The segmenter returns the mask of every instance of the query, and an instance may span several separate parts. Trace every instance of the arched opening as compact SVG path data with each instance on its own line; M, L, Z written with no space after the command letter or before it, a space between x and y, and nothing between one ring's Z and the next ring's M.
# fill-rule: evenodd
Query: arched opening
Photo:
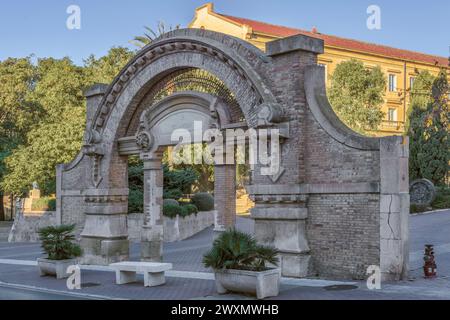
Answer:
M191 195L185 194L172 195L164 184L165 179L175 169L182 170L188 168L200 174L208 175L198 177L211 183L212 188L204 190L214 196L213 220L215 231L221 232L235 226L236 218L236 179L237 171L235 146L228 146L226 138L222 141L223 156L221 161L214 161L219 155L214 153L214 159L205 160L208 143L218 142L208 137L207 131L213 131L222 136L226 136L225 131L240 130L246 129L246 123L238 103L231 92L222 81L207 71L193 68L185 68L171 73L159 81L149 92L144 100L146 105L139 116L139 125L131 125L127 132L128 137L119 138L119 153L121 157L132 156L135 167L142 167L142 185L135 189L131 186L129 202L136 207L136 197L142 196L143 223L141 233L141 259L147 261L162 261L163 247L164 235L164 231L168 228L164 214L165 204L169 199L183 205L188 203ZM194 203L197 197L193 197L193 204L197 210L200 205ZM183 159L176 159L175 167L173 159L181 154ZM140 160L136 160L137 155Z

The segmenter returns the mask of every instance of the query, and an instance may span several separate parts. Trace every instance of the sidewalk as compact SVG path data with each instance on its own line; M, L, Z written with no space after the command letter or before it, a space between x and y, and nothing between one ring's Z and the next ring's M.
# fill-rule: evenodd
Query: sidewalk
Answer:
M150 300L196 300L227 299L238 300L255 298L238 295L217 296L214 279L214 275L201 264L203 254L211 247L213 232L210 228L186 241L164 245L165 261L173 263L175 269L167 273L167 284L161 287L144 288L142 276L138 277L138 282L129 285L119 286L115 284L115 275L106 267L82 266L82 290L74 291L67 290L66 281L48 277L39 277L35 259L42 255L39 244L16 244L0 243L0 293L3 288L41 291L43 300L50 293L62 293L76 299L127 299ZM450 279L448 278L450 262L450 248L447 229L450 225L450 213L413 217L411 228L413 235L411 239L411 281L382 284L382 290L372 292L366 288L365 282L343 282L309 279L282 279L280 296L273 300L328 300L345 299L354 300L367 299L372 300L387 299L392 300L403 299L450 299ZM435 243L440 277L434 280L426 280L422 278L421 262L421 250L423 243ZM238 228L250 233L253 227L251 220L238 218ZM133 244L131 248L131 260L139 260L139 244Z

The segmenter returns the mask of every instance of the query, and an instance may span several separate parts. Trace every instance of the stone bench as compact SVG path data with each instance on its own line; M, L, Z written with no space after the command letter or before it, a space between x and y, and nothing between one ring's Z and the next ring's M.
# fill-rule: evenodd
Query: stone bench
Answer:
M173 268L172 264L166 263L133 262L122 262L109 265L116 273L116 284L121 285L136 282L136 276L138 273L144 275L144 287L151 287L163 285L165 284L165 271L171 270Z

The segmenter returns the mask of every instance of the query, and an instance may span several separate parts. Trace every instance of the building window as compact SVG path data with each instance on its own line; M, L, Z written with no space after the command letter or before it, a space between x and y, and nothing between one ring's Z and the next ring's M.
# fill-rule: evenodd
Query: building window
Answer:
M397 109L395 108L389 108L388 111L388 121L392 122L396 122L398 121L397 116Z
M413 89L413 86L415 81L415 77L410 77L410 88Z
M396 92L397 90L397 76L392 74L389 74L389 91L392 92Z

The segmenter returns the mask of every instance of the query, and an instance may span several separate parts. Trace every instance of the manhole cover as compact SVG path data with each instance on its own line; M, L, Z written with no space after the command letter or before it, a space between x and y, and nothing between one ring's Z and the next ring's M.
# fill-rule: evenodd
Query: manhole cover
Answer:
M100 286L102 284L96 283L84 283L80 286L83 288L87 288Z
M358 289L358 287L353 285L332 285L334 286L330 286L324 287L325 290L330 291L345 291Z

